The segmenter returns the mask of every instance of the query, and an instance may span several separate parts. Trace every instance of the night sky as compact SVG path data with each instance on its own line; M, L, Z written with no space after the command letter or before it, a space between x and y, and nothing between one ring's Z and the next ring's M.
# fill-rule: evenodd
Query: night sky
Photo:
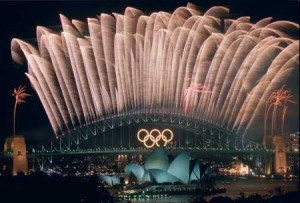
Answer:
M40 25L48 27L60 25L59 14L61 13L69 18L79 19L83 20L88 17L94 17L103 12L111 14L112 12L123 13L127 6L138 8L148 14L154 11L174 11L177 7L186 5L188 1L182 0L102 0L98 1L57 1L5 2L0 1L0 23L1 27L0 36L0 82L1 86L0 93L0 149L2 149L4 139L12 134L12 117L14 100L12 96L13 88L23 85L27 86L27 90L33 96L28 98L26 103L18 107L16 132L25 136L28 144L33 144L42 142L53 137L54 134L41 104L36 94L32 89L24 73L28 67L18 66L12 62L10 51L10 43L12 38L19 38L28 41L33 41L35 37L36 26ZM287 20L299 23L299 2L295 0L215 0L195 0L189 1L199 6L201 11L205 11L212 6L220 5L229 7L232 19L241 16L251 16L251 20L255 22L259 19L272 16L275 20ZM299 127L299 70L291 79L287 86L293 91L297 104L291 106L288 115L286 131L298 131Z

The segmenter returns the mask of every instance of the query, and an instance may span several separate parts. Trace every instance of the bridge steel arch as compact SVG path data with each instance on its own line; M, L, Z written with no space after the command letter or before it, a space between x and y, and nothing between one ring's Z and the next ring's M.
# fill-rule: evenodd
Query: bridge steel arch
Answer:
M262 149L260 144L247 140L241 136L225 129L191 116L179 114L165 114L158 112L154 113L136 112L132 112L116 116L113 116L73 130L56 139L52 139L45 143L31 149L33 153L68 153L80 149L80 145L87 140L96 136L100 136L109 131L114 129L137 124L149 123L156 124L165 125L169 127L175 127L189 131L199 135L202 141L210 149L219 149L239 151L244 150L253 150ZM199 146L200 150L203 146Z

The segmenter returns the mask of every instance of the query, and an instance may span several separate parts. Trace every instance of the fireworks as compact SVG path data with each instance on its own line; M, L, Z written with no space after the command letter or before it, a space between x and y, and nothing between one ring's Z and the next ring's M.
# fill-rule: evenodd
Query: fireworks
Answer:
M184 111L186 114L188 110L189 100L190 98L192 93L208 93L208 94L212 93L212 91L206 90L205 89L204 85L200 84L194 84L187 88L184 92Z
M21 103L25 103L25 98L31 96L31 95L26 93L26 87L24 86L19 86L16 90L16 87L13 91L13 92L12 96L15 97L14 113L13 122L13 135L15 135L15 126L16 116L16 112L17 106L21 104Z
M282 88L275 90L269 97L266 104L264 114L264 145L266 144L267 128L267 123L269 115L271 115L271 134L272 138L274 136L274 132L276 128L278 117L280 118L281 126L281 134L283 134L283 131L285 122L285 118L288 107L288 103L295 103L292 99L292 95L290 91L291 90L287 90L282 87ZM278 113L279 114L281 115L279 117Z
M226 19L230 10L220 6L213 7L204 12L197 11L190 3L186 7L180 7L172 13L156 12L148 16L138 9L128 7L123 14L102 14L98 17L88 19L79 25L77 20L70 20L61 14L62 33L38 25L37 30L37 47L19 39L13 39L11 45L13 60L19 63L27 61L28 65L27 76L40 99L54 131L59 136L81 126L86 126L107 118L144 113L158 113L191 116L219 127L244 135L249 127L257 121L261 115L265 103L256 99L266 97L275 86L284 85L294 70L298 69L299 45L298 36L291 35L299 30L299 24L286 21L271 22L271 17L254 23L247 16L236 19Z

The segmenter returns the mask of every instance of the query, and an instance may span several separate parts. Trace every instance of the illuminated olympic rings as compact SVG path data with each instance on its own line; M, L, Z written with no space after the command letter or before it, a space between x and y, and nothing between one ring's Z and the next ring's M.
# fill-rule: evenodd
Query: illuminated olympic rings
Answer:
M166 146L173 138L173 133L170 129L166 129L161 132L157 129L152 129L149 134L149 131L145 129L142 129L138 131L137 136L138 140L143 143L145 147L150 148L154 147L155 145L158 147L160 146L158 142L161 140L164 142L164 146ZM170 135L169 139L165 134L167 131ZM141 138L141 134L144 134L143 138ZM148 143L151 142L151 144Z

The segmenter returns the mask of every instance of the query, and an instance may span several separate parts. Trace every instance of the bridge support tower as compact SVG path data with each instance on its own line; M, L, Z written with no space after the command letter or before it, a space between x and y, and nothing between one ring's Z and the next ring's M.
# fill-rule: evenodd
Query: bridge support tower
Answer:
M268 153L265 157L265 174L268 175L284 175L286 172L287 168L286 153L286 149L283 136L281 135L277 135L273 137L269 136L266 140L265 138L265 144L264 142L266 148L274 152L275 153Z
M275 152L275 156L274 171L276 175L283 175L286 173L287 169L286 153L286 149L284 139L282 135L276 135L278 136L274 136L273 140L273 144Z
M23 136L19 135L17 135L10 137L6 138L5 143L4 150L4 154L7 156L12 157L12 175L15 176L19 174L17 173L24 173L24 175L28 175L28 166L27 153L25 139Z

